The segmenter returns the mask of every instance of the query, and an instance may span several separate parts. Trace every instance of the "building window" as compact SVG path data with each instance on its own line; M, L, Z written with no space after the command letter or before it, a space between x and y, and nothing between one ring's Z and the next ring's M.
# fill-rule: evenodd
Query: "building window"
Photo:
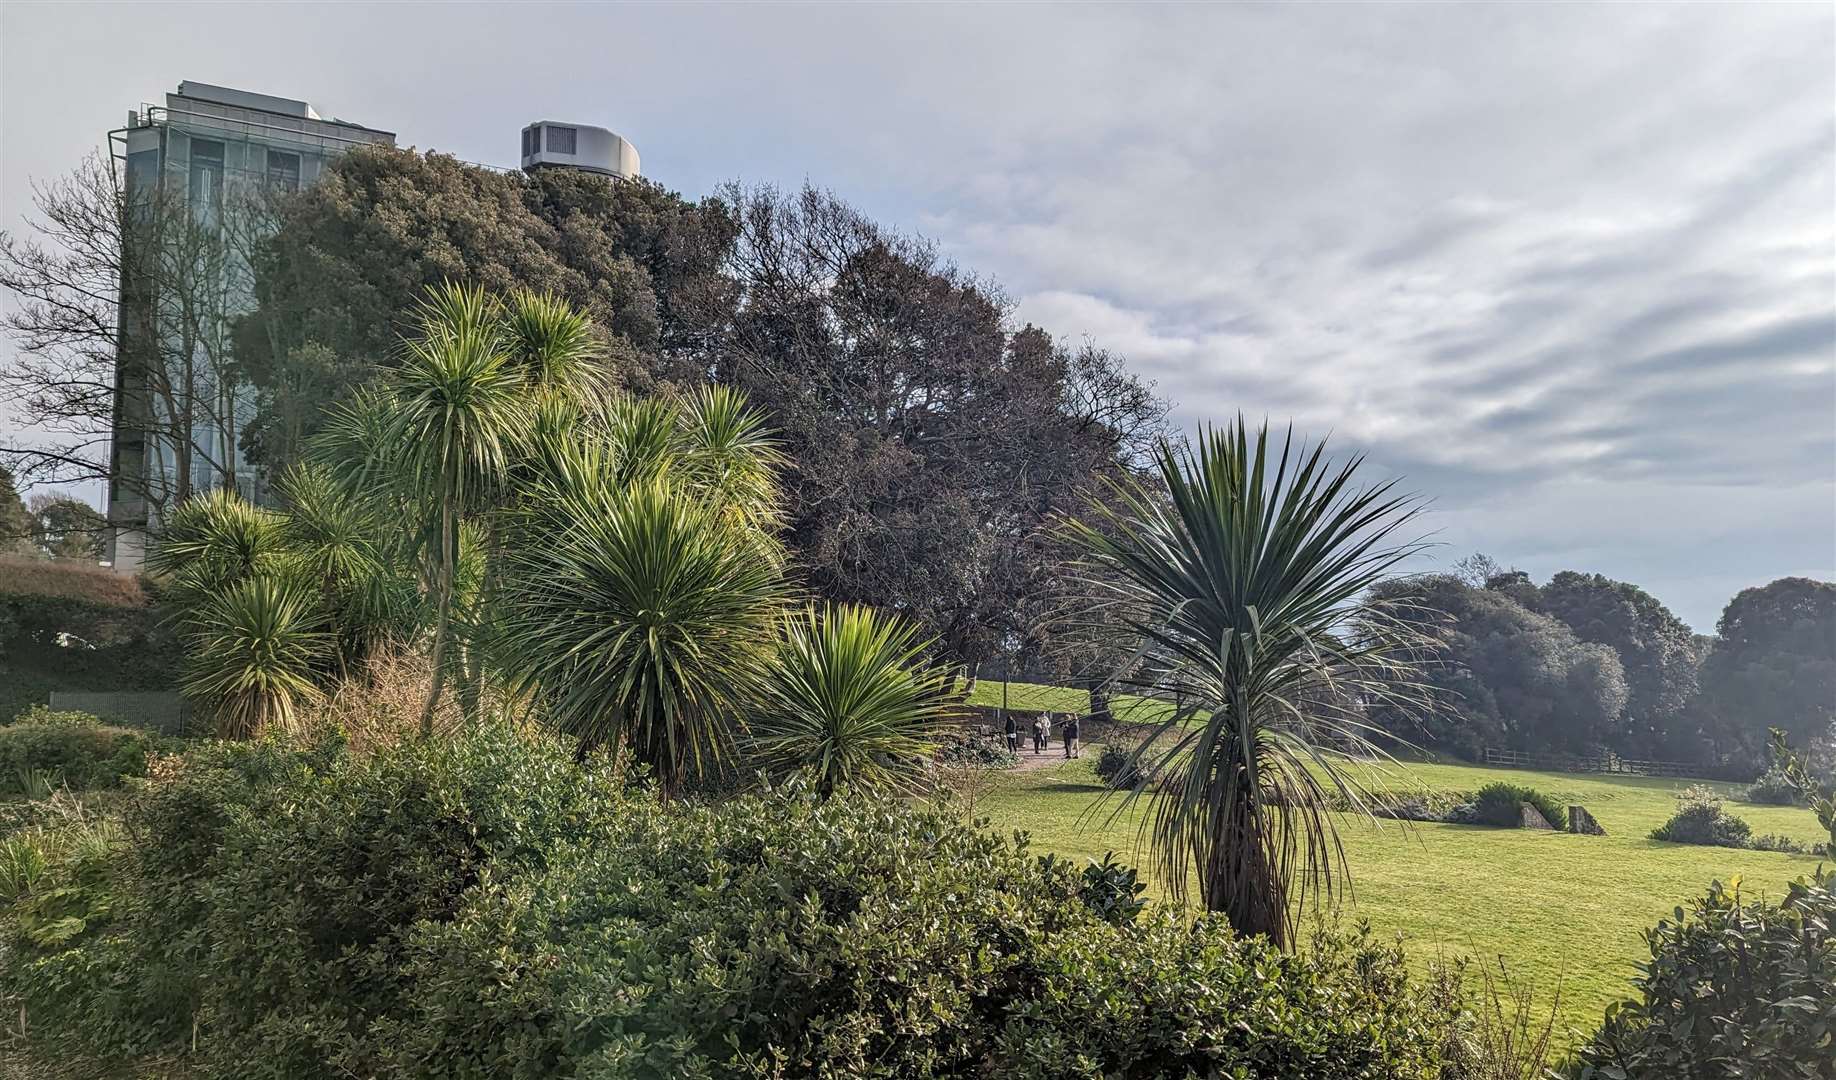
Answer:
M223 195L222 190L224 174L224 144L218 141L191 139L190 146L188 200L193 214L199 221L214 221L221 207Z
M572 127L549 126L546 130L547 134L546 149L550 152L562 153L572 155L576 153L576 129Z
M269 187L289 192L298 192L300 184L301 159L298 154L269 150L267 154L267 182Z
M531 156L530 139L532 129L526 127L521 134L521 156L526 157Z

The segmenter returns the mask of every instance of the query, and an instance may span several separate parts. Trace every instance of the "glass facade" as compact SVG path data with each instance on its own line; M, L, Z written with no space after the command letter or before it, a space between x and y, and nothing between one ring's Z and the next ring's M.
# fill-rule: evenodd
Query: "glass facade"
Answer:
M250 500L262 501L267 493L259 475L242 453L239 439L256 411L255 389L234 379L231 328L235 318L254 306L252 247L266 223L257 211L264 192L293 192L315 181L330 158L356 144L394 145L390 134L315 118L306 104L267 98L260 109L224 99L235 91L219 91L217 98L169 94L165 109L148 108L145 122L119 132L125 195L142 212L124 251L111 482L109 486L110 556L118 570L138 569L149 533L157 535L161 506L172 504L180 493L231 485ZM266 102L298 107L297 113L274 111Z

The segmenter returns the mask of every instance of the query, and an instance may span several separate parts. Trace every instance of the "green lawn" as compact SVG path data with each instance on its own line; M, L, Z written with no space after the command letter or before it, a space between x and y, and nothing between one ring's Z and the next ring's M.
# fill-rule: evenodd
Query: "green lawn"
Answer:
M1647 955L1640 933L1716 880L1740 876L1743 893L1777 897L1788 880L1810 873L1819 861L1807 856L1666 844L1645 839L1649 831L1670 816L1681 780L1547 773L1432 764L1391 767L1373 778L1372 786L1470 791L1499 778L1540 788L1565 802L1586 805L1609 833L1604 837L1431 824L1346 822L1344 834L1356 891L1346 915L1366 919L1384 934L1401 934L1412 957L1422 963L1439 954L1503 959L1512 974L1532 981L1541 1000L1562 985L1561 1025L1591 1032L1608 1002L1626 994L1637 964ZM1038 848L1083 859L1115 850L1134 857L1135 819L1111 820L1118 801L1094 804L1103 791L1090 771L1096 754L1089 750L1082 759L1034 772L1005 774L978 801L977 814L989 816L995 828L1025 830ZM1731 810L1752 824L1755 834L1778 833L1809 842L1823 837L1810 810L1730 803Z
M1089 697L1086 690L1022 682L1005 683L1006 707L1019 710L1043 710L1073 712L1084 714L1089 711ZM1138 723L1154 722L1170 714L1171 708L1168 703L1126 694L1118 694L1111 697L1111 711L1118 719ZM1003 707L1003 684L1000 680L980 679L967 698L967 704L992 708Z

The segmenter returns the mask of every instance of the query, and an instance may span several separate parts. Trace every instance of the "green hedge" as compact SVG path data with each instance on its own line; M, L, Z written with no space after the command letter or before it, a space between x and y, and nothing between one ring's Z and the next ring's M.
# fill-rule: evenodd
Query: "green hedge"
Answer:
M124 778L146 775L148 753L166 746L168 741L144 730L106 725L94 716L36 706L16 718L14 722L0 727L0 792L17 793L22 790L22 777L29 772L53 774L69 789L79 791L120 787Z
M354 762L337 747L209 746L195 750L131 796L107 895L84 898L82 926L53 948L14 933L0 983L28 1015L28 1052L40 1059L128 1061L177 1054L197 1077L952 1077L1436 1077L1460 1011L1451 992L1412 986L1400 953L1355 935L1286 956L1211 919L1139 913L1138 884L1120 867L1079 868L961 822L955 814L787 791L692 806L623 790L601 766L574 764L568 746L489 731ZM68 882L34 884L39 899Z
M1714 884L1705 896L1646 934L1652 958L1637 981L1639 996L1612 1007L1601 1031L1582 1052L1578 1080L1820 1080L1836 1072L1836 877L1820 867L1814 878L1793 883L1780 903L1744 901L1737 889Z

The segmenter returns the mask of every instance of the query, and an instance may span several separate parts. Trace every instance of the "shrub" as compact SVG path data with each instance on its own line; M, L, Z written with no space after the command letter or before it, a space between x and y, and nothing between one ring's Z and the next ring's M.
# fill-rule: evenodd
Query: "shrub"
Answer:
M1011 769L1019 766L1020 760L1018 756L992 737L964 735L945 742L935 757L939 764L977 767L989 769Z
M196 1031L211 1033L203 1076L314 1076L370 1072L367 1033L373 1019L402 1009L409 989L398 964L416 922L451 919L465 890L483 879L538 865L566 838L590 843L595 822L619 816L593 807L618 795L601 771L575 766L570 751L549 739L530 742L494 729L449 742L417 743L360 761L334 741L303 747L271 741L245 745L213 744L156 763L149 783L124 808L124 827L136 839L115 862L114 925L54 949L14 936L23 959L0 974L31 1014L44 1053L117 1058L180 1046Z
M53 710L48 705L40 703L30 706L27 710L16 715L10 723L22 725L33 725L49 727L96 727L103 723L99 717L89 713L73 710Z
M124 777L146 775L148 753L166 744L166 740L144 730L107 725L88 714L52 711L40 706L20 715L13 723L0 728L0 790L27 792L29 778L56 778L57 783L76 791L119 787Z
M1742 801L1755 804L1788 806L1802 804L1804 800L1797 788L1777 766L1771 768L1743 792Z
M1579 1080L1728 1080L1826 1077L1836 1054L1836 934L1836 874L1819 869L1815 876L1792 884L1780 904L1744 903L1738 888L1713 884L1706 896L1646 933L1652 958L1636 981L1638 996L1609 1008L1604 1026L1580 1053Z
M937 813L847 797L824 802L783 791L674 812L634 808L615 834L525 880L477 890L455 919L418 930L410 963L417 1006L385 1029L386 1076L424 1076L433 1061L508 1061L500 1076L695 1076L1000 1077L1250 1075L1430 1076L1440 1047L1436 1016L1408 986L1400 955L1358 938L1288 957L1261 939L1237 940L1220 918L1192 921L1175 909L1124 919L1114 865L1080 873L1062 860L1032 858L1021 842L968 828Z
M1112 860L1086 868L1030 854L1023 839L965 826L948 813L848 794L823 801L801 787L704 804L625 792L608 771L553 741L485 730L354 758L335 743L213 745L161 760L123 811L132 844L114 844L99 916L63 924L64 938L30 936L15 904L0 988L30 1016L26 1049L40 1059L133 1061L183 1049L196 1077L814 1077L1296 1075L1332 1080L1436 1077L1459 1004L1415 989L1400 954L1361 935L1327 935L1297 955L1233 934L1219 918L1139 910L1139 880ZM28 858L17 874L36 898L79 881L69 862L36 869Z
M1719 795L1712 789L1698 785L1693 785L1678 793L1679 809L1669 820L1650 834L1652 839L1669 842L1739 848L1748 846L1751 829L1747 822L1727 812Z
M1473 816L1475 823L1499 827L1520 827L1523 821L1521 805L1527 802L1536 807L1556 830L1567 829L1567 809L1553 798L1533 788L1504 782L1494 782L1483 787L1475 794Z
M1143 778L1143 762L1138 760L1131 762L1132 751L1116 744L1104 744L1094 767L1095 775L1111 788L1124 790L1136 787Z
M1812 851L1812 847L1792 837L1775 834L1765 834L1752 839L1748 846L1755 850L1796 854L1804 854Z

